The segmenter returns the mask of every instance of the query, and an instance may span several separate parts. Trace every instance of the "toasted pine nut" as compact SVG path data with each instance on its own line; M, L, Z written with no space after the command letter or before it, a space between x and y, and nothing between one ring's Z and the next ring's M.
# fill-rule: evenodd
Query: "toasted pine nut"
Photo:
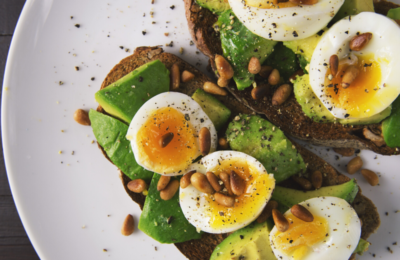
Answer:
M369 42L372 38L372 33L363 33L352 38L349 45L350 49L354 51L361 51Z
M322 177L322 173L319 171L314 171L311 176L311 180L312 184L313 185L315 189L317 189L321 188L323 179Z
M357 77L359 73L359 69L355 66L352 65L352 66L347 67L343 75L342 80L341 86L345 89L349 87L351 84Z
M330 66L331 73L334 78L337 74L338 73L339 59L337 55L332 55L330 58L329 62Z
M292 179L301 186L305 190L311 190L312 186L311 182L308 180L302 177L294 176L292 176Z
M186 83L192 80L195 76L194 74L186 70L184 72L183 70L181 77L181 81L184 83Z
M224 150L228 150L229 148L229 144L226 138L224 137L220 137L218 141L220 148Z
M127 188L131 191L136 193L140 193L147 189L147 185L145 181L141 179L136 179L131 181L127 184Z
M248 71L252 74L258 74L261 70L261 65L259 59L256 57L252 57L249 62L248 67Z
M298 204L292 206L291 211L292 214L298 218L306 222L311 222L315 219L314 218L311 212L303 206Z
M169 200L174 197L179 188L179 181L177 180L173 180L171 181L170 181L166 188L161 191L160 190L160 195L161 199L165 200Z
M222 186L219 184L219 180L217 176L212 172L208 172L207 171L206 176L209 182L215 191L218 192L222 190Z
M87 111L81 109L77 109L74 113L73 117L76 122L82 125L85 125L90 126L91 124L89 117L88 112L85 112Z
M363 176L371 186L377 186L375 185L379 184L379 178L376 173L370 170L366 169L362 169L361 172L361 173Z
M280 74L278 70L277 69L273 69L268 78L268 83L272 85L277 85L279 83L280 79Z
M232 66L229 63L223 56L217 54L216 56L215 54L215 62L219 75L224 78L229 80L230 79L233 77L234 73Z
M300 69L298 70L289 77L289 81L293 83L294 80L296 80L297 76L303 76L304 74L304 73L303 69Z
M223 172L222 171L219 175L220 179L223 181L224 185L227 190L229 195L233 195L233 193L231 189L230 181L230 177L227 173Z
M229 80L226 79L222 77L219 77L218 82L217 80L217 85L220 87L225 87L229 84Z
M211 134L208 128L206 127L204 127L200 129L199 136L199 140L200 150L203 156L207 155L210 151L211 145Z
M177 63L176 63L172 65L171 70L171 76L170 74L171 80L171 89L174 90L178 89L179 88L180 80L180 72L179 67Z
M169 176L162 175L159 180L157 184L157 190L160 191L166 188L167 185L169 184L171 177Z
M363 163L362 159L358 156L356 156L356 157L349 161L349 163L347 165L347 171L349 174L353 174L360 170L363 165Z
M375 134L368 129L369 128L365 128L364 127L363 132L364 137L371 141L376 145L379 147L380 147L386 144L383 137Z
M289 97L292 91L292 86L288 84L283 84L276 90L272 98L272 104L275 106L283 104Z
M190 179L192 175L197 171L193 170L189 172L182 176L182 178L180 180L180 186L181 188L185 188L191 184Z
M268 78L273 70L273 67L269 66L261 66L261 68L259 74L260 76L264 78Z
M233 194L239 196L244 193L245 187L245 182L236 172L232 171L231 170L230 181L231 187Z
M221 88L215 84L211 82L205 82L203 86L204 91L208 92L209 93L217 95L226 96L227 94L226 90L225 90Z
M252 89L251 94L252 98L255 100L259 100L265 97L268 92L270 88L269 89L269 85L265 84L262 84L258 86L257 87Z
M278 202L274 201L275 200L270 200L265 207L262 212L257 219L257 220L258 223L262 223L266 221L272 214L272 209L277 209L278 207Z
M121 234L125 236L127 236L131 235L134 231L134 219L132 215L128 214L125 219L122 226L121 230Z
M209 182L207 178L204 174L196 172L191 177L191 183L195 188L201 192L209 194L213 194L214 193L214 189L213 188Z
M219 193L215 193L214 196L215 200L220 204L226 207L233 207L235 202L235 199L229 196Z
M290 2L298 4L307 5L312 5L318 3L318 0L289 0Z
M272 214L275 225L277 227L278 231L283 232L287 231L289 227L289 223L287 219L285 218L281 212L276 209L272 209Z
M174 137L174 133L170 132L165 134L159 139L159 144L161 148L165 148L173 139Z
M353 148L333 148L333 151L341 155L346 157L353 156L355 152L355 149Z

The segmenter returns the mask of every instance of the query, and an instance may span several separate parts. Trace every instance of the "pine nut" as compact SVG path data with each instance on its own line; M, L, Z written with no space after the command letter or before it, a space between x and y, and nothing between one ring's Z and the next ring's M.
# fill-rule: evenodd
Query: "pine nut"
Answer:
M268 83L272 85L277 85L279 83L280 79L280 74L278 70L277 69L273 69L268 78Z
M339 63L339 59L337 55L332 55L330 58L329 62L330 66L331 73L333 76L334 78L337 75L338 71Z
M278 231L283 232L287 231L289 227L289 223L287 219L285 218L281 212L276 209L272 209L272 214L275 225L277 227Z
M272 214L272 210L278 208L278 202L274 201L275 200L270 200L265 207L262 212L257 219L258 224L259 223L262 223L266 221Z
M226 96L227 94L226 90L225 90L221 88L215 84L211 82L205 82L203 86L204 91L208 92L209 93L222 96Z
M174 90L178 89L180 84L180 72L178 64L177 65L176 63L172 65L171 70L171 89Z
M353 37L353 38L350 42L349 46L351 50L356 51L361 51L369 42L372 38L372 33L364 33Z
M208 128L206 127L204 127L200 129L199 136L199 140L200 150L203 156L205 156L210 152L211 144L211 134Z
M228 80L222 77L219 77L218 82L217 80L217 85L220 87L226 87L229 83L230 80Z
M166 200L164 201L169 200L174 197L179 188L179 181L177 180L172 180L167 186L166 188L161 191L160 190L160 195L161 199Z
M171 133L164 134L159 140L159 144L161 148L165 148L173 139L174 137L174 133L170 132Z
M272 98L272 105L276 106L279 105L283 104L289 97L292 92L292 86L288 84L283 84L276 90Z
M167 185L169 184L171 177L169 176L162 175L159 180L157 184L157 190L160 191L166 188Z
M258 74L261 70L261 65L259 59L256 57L252 57L249 62L248 67L248 71L252 74Z
M365 128L364 127L363 132L364 137L371 141L376 145L379 147L380 147L386 144L383 137L379 135L377 135L372 132L367 128Z
M269 66L261 66L261 68L259 74L260 76L264 78L268 78L273 70L273 67Z
M343 75L342 80L341 86L345 89L349 87L351 84L357 77L359 73L359 69L355 66L352 65L352 66L347 67Z
M371 186L377 186L375 185L379 184L379 178L376 173L370 170L366 169L362 169L361 172L361 173L363 176Z
M214 193L214 189L213 188L209 182L207 178L204 174L196 172L191 177L191 183L198 191L209 194L213 194Z
M207 171L206 176L209 182L215 191L218 192L222 190L222 186L219 184L219 180L217 176L212 172L208 172Z
M76 122L82 125L90 126L91 124L90 119L88 114L89 113L84 110L80 109L77 109L74 113L73 117Z
M216 201L220 204L226 207L233 207L235 202L235 199L233 198L220 193L215 193L214 195L215 201Z
M221 139L220 137L218 141L220 148L222 148L224 150L228 150L229 148L229 144L226 138L225 137L221 137Z
M310 211L303 206L298 204L293 206L292 205L291 212L292 214L301 220L305 221L306 222L311 222L315 219L314 218Z
M231 189L230 181L230 177L227 173L223 172L222 171L219 175L220 179L223 181L224 185L227 190L229 195L233 195L233 193Z
M360 170L363 165L363 163L362 159L358 156L349 161L349 163L347 165L347 171L349 174L353 174Z
M229 63L223 56L217 54L216 56L215 54L215 62L217 69L218 72L220 76L226 79L230 79L233 77L234 73L232 66Z
M264 84L257 86L258 87L252 89L251 94L252 98L255 100L259 100L265 97L269 90L269 85L265 84Z
M125 236L127 236L131 235L134 231L134 219L132 215L128 214L125 219L122 226L121 230L121 234Z
M141 179L136 179L131 181L127 184L127 188L131 191L136 193L140 193L146 190L147 190L147 185L145 181Z
M244 193L245 188L245 184L244 180L236 173L237 172L231 171L230 180L231 187L233 194L239 196Z
M194 74L186 70L184 72L183 70L181 77L181 81L184 83L190 82L195 76Z
M353 156L355 152L355 149L353 148L333 148L333 151L341 155L346 157Z
M294 176L292 176L292 179L297 183L305 190L310 190L312 189L312 185L310 181L302 177Z
M322 175L323 174L319 171L314 171L311 176L311 180L312 184L313 185L315 189L317 189L321 188L323 180Z
M180 180L180 186L181 188L185 188L189 186L191 183L190 179L192 175L197 171L193 170L189 172L184 175L183 176Z

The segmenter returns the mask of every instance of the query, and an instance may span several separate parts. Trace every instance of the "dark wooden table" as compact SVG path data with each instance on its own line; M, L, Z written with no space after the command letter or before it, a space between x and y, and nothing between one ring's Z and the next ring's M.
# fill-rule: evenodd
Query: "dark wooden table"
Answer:
M13 200L8 182L5 168L2 145L1 144L0 176L0 259L15 260L39 259L26 234L19 217ZM3 86L3 79L6 60L13 33L18 19L24 4L26 0L0 0L0 65L1 89Z

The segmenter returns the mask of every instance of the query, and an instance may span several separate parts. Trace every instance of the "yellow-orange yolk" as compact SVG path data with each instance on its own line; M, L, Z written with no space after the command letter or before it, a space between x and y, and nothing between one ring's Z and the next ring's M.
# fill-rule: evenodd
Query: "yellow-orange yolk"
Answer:
M167 173L182 170L191 164L196 157L200 154L196 134L194 129L191 125L190 122L186 120L184 115L176 109L170 107L166 107L155 110L144 124L142 125L137 134L137 144L139 149L139 153L142 158L146 158L143 163L155 172ZM160 145L160 138L167 133L173 133L174 135L173 140L165 147L163 149Z
M277 0L246 0L246 5L263 9L277 9L291 7L299 6L299 4L293 3L289 1L287 2L280 2ZM237 0L239 1L241 0Z
M340 65L336 76L330 81L328 78L331 73L330 69L327 71L325 83L325 94L331 98L330 105L345 109L350 117L358 117L368 112L378 90L382 87L381 82L381 68L379 62L374 59L374 54L369 54L371 55L358 56L358 64L354 65L359 69L359 73L357 77L348 88L344 89L341 85L343 75L348 65Z
M209 206L207 210L210 216L210 226L216 229L233 225L244 222L259 212L261 208L269 198L274 186L274 179L267 174L262 174L253 166L248 164L245 159L237 158L231 158L233 159L221 161L219 165L211 171L218 176L221 172L225 172L229 174L234 171L246 182L245 191L242 195L235 197L236 201L234 207L231 208L223 206L214 201L212 196L206 196Z
M305 222L299 219L290 213L289 215L285 215L289 223L289 229L285 232L279 232L279 231L275 234L274 245L276 248L285 253L292 256L292 259L298 260L302 259L311 251L310 248L311 246L324 240L328 235L328 223L325 218L318 216L314 216L314 220L311 222Z

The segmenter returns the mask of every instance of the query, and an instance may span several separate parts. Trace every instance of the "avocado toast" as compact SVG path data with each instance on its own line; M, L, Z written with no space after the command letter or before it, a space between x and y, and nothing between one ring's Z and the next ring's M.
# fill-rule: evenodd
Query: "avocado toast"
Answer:
M326 122L325 115L318 115L318 120L306 114L303 106L295 96L291 94L287 100L281 105L272 105L271 101L274 93L277 87L270 86L269 89L262 100L253 100L251 92L254 87L249 87L239 91L237 86L232 80L230 84L226 89L240 101L255 112L265 115L273 124L277 126L288 135L319 145L342 148L348 148L367 149L383 155L394 155L399 153L399 148L395 146L391 147L377 143L372 140L366 138L365 132L370 132L379 135L382 133L382 123L372 122L361 124L351 124L353 123L342 124L335 122ZM219 14L220 16L204 7L199 6L195 0L185 0L186 16L192 38L199 50L209 57L211 66L215 74L219 77L215 63L215 54L223 55L223 46L221 46L221 36L224 32L226 35L230 34L229 30L220 28L235 28L235 24L229 26L229 19L232 19L233 14L228 11ZM385 1L374 1L375 8L376 12L386 15L389 9L398 6ZM274 48L269 45L262 48L258 48L254 49L254 56L258 57L262 60L261 55L270 55L272 50L266 50L267 53L259 54L261 49L269 49ZM262 86L267 84L264 78L256 76L255 80L256 86ZM279 59L291 61L291 54L282 53L282 56L276 55ZM269 41L258 37L250 40L253 41L262 41L262 44L272 44L267 42ZM233 41L239 45L240 40L244 34L236 40L233 35ZM228 41L232 38L223 39L226 48ZM232 51L230 55L241 55ZM317 110L319 109L311 106L310 110ZM282 44L275 47L284 48ZM305 100L310 99L306 95ZM222 2L220 1L208 1L211 2ZM244 30L240 29L240 34ZM247 69L247 64L243 66ZM216 31L214 27L218 27Z
M182 83L177 91L190 95L192 95L197 89L201 89L206 81L211 81L209 78L187 63L172 54L164 53L162 49L155 47L140 47L135 50L134 54L124 59L112 69L103 82L101 88L102 90L137 68L145 64L158 60L165 65L169 71L173 64L178 64L181 70L186 70L194 74L195 78L190 83ZM335 169L320 158L292 141L293 144L304 161L308 166L304 176L307 177L310 173L318 170L323 173L323 187L341 184L345 183L349 183L350 179L336 171ZM201 238L175 244L184 255L190 259L209 259L216 246L220 244L228 234L214 234L202 233ZM380 223L379 216L373 203L359 191L355 197L353 204L352 204L363 223L361 236L364 240L377 229ZM231 111L230 120L243 116L239 114L250 114L253 112L231 96L215 97ZM129 177L121 171L121 178L125 189L128 194L142 209L145 205L146 196L141 193L134 193L127 188L127 184L133 179L137 177L145 179L152 177L151 173L141 172L139 176L129 174ZM298 184L294 183L290 178L279 185L294 188L299 188ZM219 136L224 136L228 126L225 125L219 129ZM107 159L111 161L103 147L99 143L99 147ZM105 110L100 105L96 110L101 113L106 114ZM121 142L124 142L123 137L119 138L115 138ZM280 201L286 201L282 197ZM149 188L152 189L152 184Z

